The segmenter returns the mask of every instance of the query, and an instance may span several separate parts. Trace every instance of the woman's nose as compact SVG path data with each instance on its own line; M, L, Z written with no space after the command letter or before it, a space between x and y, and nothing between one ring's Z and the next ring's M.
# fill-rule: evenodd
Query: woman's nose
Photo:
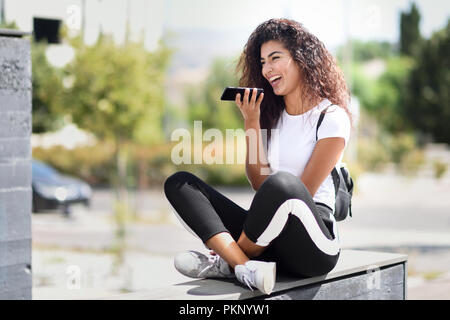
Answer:
M266 75L267 78L269 78L272 73L272 71L273 71L271 67L267 66L263 66L263 74Z

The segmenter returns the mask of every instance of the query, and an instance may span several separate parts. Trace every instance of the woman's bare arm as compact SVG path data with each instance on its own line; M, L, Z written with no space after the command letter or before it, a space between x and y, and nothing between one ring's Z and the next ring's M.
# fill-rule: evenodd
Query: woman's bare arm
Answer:
M262 92L257 100L257 90L253 88L253 93L251 98L249 98L250 92L248 88L245 91L242 102L240 94L236 94L235 102L242 114L244 119L244 125L246 133L246 143L247 147L246 158L246 171L247 177L253 189L258 190L260 186L270 173L270 169L264 149L259 121L260 117L260 106L265 94Z
M263 181L267 178L271 171L268 163L267 156L264 149L261 131L259 121L245 121L246 141L247 148L246 159L246 174L249 181L252 187L255 191L258 190Z
M310 158L302 174L301 179L309 191L312 196L314 196L320 186L333 169L344 149L345 145L344 138L336 137L331 138L325 138L318 141Z

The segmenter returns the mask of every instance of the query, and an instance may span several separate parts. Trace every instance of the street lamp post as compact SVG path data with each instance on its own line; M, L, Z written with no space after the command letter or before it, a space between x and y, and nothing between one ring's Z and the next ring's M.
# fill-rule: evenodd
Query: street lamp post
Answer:
M129 42L130 32L130 0L127 0L126 18L126 26L125 43L127 44Z
M85 39L85 30L86 14L85 7L86 5L85 0L82 0L81 3L81 31L82 43L84 43Z
M4 13L4 0L0 0L0 24L1 24L5 22Z

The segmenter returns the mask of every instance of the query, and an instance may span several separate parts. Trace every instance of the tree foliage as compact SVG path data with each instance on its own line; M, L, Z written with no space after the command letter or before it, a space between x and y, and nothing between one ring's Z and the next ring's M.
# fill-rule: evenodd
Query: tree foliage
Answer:
M0 28L5 29L12 29L17 30L19 29L17 25L14 21L2 21L0 24Z
M162 126L162 116L164 109L164 80L170 57L171 52L162 42L156 51L150 52L145 49L143 42L127 42L123 45L116 45L110 35L100 35L96 43L92 46L88 46L82 43L80 37L69 40L76 51L75 58L65 69L65 102L63 111L71 115L72 121L80 127L93 133L100 139L114 142L117 175L111 178L117 193L117 200L120 205L127 205L128 160L132 145L142 145L148 148L164 141Z
M405 55L412 56L416 54L420 47L422 39L421 38L419 26L420 18L420 14L416 5L413 2L409 12L402 12L400 20L400 52Z
M157 143L163 139L161 125L161 118L164 106L164 78L171 52L162 43L157 51L151 53L146 50L142 43L129 42L122 46L116 45L110 36L102 35L93 46L85 46L75 42L77 52L74 60L66 69L66 77L71 83L66 90L66 98L65 111L71 115L74 122L80 127L92 131L97 137L121 141L136 142L148 144Z
M46 57L46 52L47 44L43 42L41 43L32 43L31 49L32 69L32 121L34 133L41 133L58 129L63 125L62 115L59 111L64 103L63 98L62 71L49 63Z
M415 61L407 57L394 57L385 61L386 66L385 71L381 74L377 80L372 83L370 97L363 100L365 106L386 130L395 134L412 129L405 120L406 88L409 75Z
M234 103L221 101L220 97L226 86L237 86L238 81L235 72L235 64L224 58L216 58L212 64L205 82L198 85L191 85L186 88L186 99L188 107L188 117L191 124L197 120L201 120L204 129L212 128L216 128L220 130L233 129L242 127L242 117L239 110Z
M450 20L448 20L447 26L443 29L434 33L430 39L426 40L417 55L417 63L409 77L407 95L406 93L405 115L410 123L416 128L426 133L431 134L436 141L450 143L450 57Z
M367 110L388 133L395 134L406 132L424 133L438 142L450 142L450 130L448 124L450 120L450 103L449 99L450 77L449 59L450 53L450 20L445 28L434 33L430 39L422 39L419 32L420 13L413 3L409 12L402 13L401 17L399 46L401 50L397 53L394 46L380 43L354 41L352 46L353 50L352 77L352 93L360 99L361 106ZM365 68L376 59L384 65L384 69L378 76L372 77L365 72ZM338 55L344 51L342 47Z
M32 75L32 129L33 133L41 133L55 130L60 128L63 123L62 115L58 113L59 106L62 102L62 71L49 63L46 56L47 42L35 43L31 38L31 53ZM12 22L4 22L0 23L0 28L19 30L19 28L13 20Z
M363 41L354 39L350 41L344 46L338 48L337 53L337 59L342 62L344 59L345 50L347 50L350 45L351 51L351 57L353 62L360 63L366 62L375 59L386 59L396 55L397 53L397 49L395 45L386 41Z

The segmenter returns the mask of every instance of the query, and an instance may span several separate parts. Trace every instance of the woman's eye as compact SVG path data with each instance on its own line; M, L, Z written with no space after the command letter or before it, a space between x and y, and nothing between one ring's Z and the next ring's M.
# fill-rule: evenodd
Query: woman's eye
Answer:
M272 60L278 59L280 57L273 57Z

